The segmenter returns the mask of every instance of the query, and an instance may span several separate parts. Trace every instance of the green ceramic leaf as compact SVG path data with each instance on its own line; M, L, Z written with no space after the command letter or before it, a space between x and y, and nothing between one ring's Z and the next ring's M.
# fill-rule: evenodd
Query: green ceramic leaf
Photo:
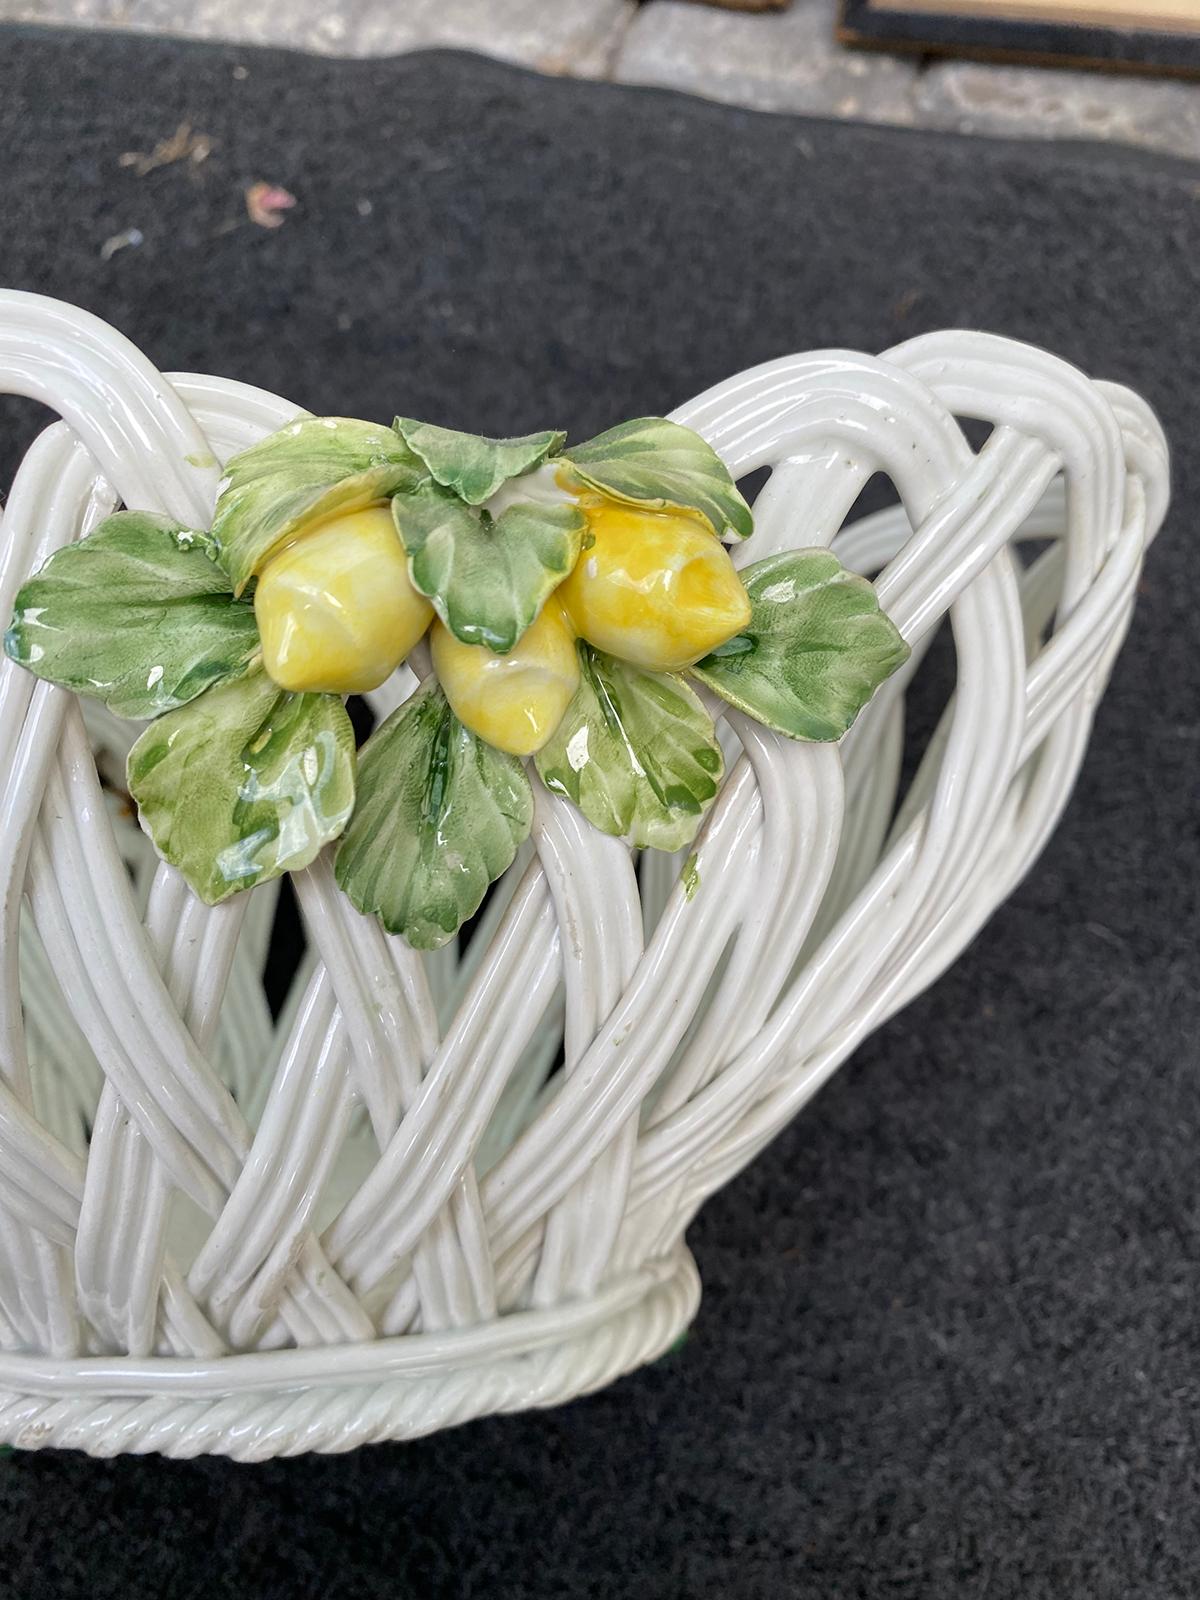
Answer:
M676 675L650 673L606 655L580 643L581 685L554 735L536 758L537 770L548 788L572 800L596 827L605 833L625 837L634 845L673 851L692 841L704 813L715 796L723 768L722 753L709 716L692 690Z
M20 589L3 646L10 657L40 677L105 702L117 714L136 720L152 718L190 701L219 680L243 672L260 649L252 605L233 598L228 577L205 553L204 538L164 518L141 512L122 512L109 517L89 536L58 551Z
M427 478L426 470L393 429L351 418L300 418L231 460L226 467L227 485L218 500L212 532L223 565L239 594L273 549L294 535L302 522L363 508Z
M548 431L515 438L493 439L462 433L398 416L394 428L425 464L437 483L452 490L468 505L481 505L505 482L538 466L549 456L557 453L565 440L565 433Z
M719 536L729 530L744 538L753 532L752 511L738 491L727 468L709 444L692 430L666 419L652 417L631 420L567 451L564 461L588 486L619 500L656 508L687 508L703 514Z
M575 505L516 502L494 520L485 512L464 505L452 492L427 483L414 492L397 496L392 503L396 524L409 556L410 575L416 588L431 599L439 616L456 636L467 644L482 644L499 653L509 652L537 614L546 598L569 573L578 557L585 518Z
M752 604L750 626L690 670L732 705L777 731L797 739L825 741L840 739L881 683L908 658L909 648L890 620L880 609L873 585L863 577L849 573L826 548L784 552L743 569L741 575Z
M435 949L447 943L465 920L477 910L489 885L509 866L532 824L532 794L522 763L479 740L456 719L437 684L429 684L396 711L378 728L360 752L357 806L338 851L335 870L338 882L359 911L377 915L387 931L401 934L416 948Z
M127 767L129 789L138 804L141 821L163 857L178 868L201 899L214 905L236 892L311 863L323 846L341 833L353 809L355 790L354 734L348 717L337 696L283 692L262 672L217 686L198 700L151 723L132 748Z

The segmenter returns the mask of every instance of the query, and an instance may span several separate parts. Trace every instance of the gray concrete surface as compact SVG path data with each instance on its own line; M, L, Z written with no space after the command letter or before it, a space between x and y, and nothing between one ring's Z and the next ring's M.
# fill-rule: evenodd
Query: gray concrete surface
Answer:
M834 0L796 0L787 12L760 14L726 11L681 0L655 0L639 9L624 33L614 59L613 75L623 81L672 87L749 107L900 123L912 123L919 70L917 60L846 50L835 41L833 28Z
M913 116L921 125L1016 137L1059 137L1100 139L1200 159L1200 83L1066 70L942 61L931 65L919 76Z
M605 77L634 8L633 0L0 0L0 21L120 28L253 44L267 44L346 56L388 55L431 46L470 48L549 72Z
M430 46L462 46L549 72L673 88L755 108L1006 135L1108 140L1200 159L1200 84L1090 72L923 60L846 51L833 38L835 0L795 0L788 12L760 14L729 12L676 0L450 0L204 0L0 0L0 21L124 28L352 55L390 54Z

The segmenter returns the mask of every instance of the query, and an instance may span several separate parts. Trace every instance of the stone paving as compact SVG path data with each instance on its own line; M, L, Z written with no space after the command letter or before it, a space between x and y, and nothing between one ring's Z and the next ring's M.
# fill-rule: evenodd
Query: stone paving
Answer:
M610 74L612 58L635 9L629 0L0 0L0 21L120 28L261 45L268 44L346 56L388 55L433 46L469 48L546 71L603 77Z
M757 108L1012 136L1101 139L1200 159L1200 84L1090 72L939 61L847 51L833 40L835 0L794 0L788 12L768 14L727 12L682 0L433 0L189 0L0 0L0 21L123 28L354 55L381 55L434 46L464 47L554 73L668 87Z
M796 0L787 13L760 16L715 10L680 0L650 0L627 27L613 62L613 76L625 81L666 85L736 103L772 109L1020 137L1100 138L1200 158L1200 83L1144 78L1099 72L928 60L845 50L833 38L835 0Z

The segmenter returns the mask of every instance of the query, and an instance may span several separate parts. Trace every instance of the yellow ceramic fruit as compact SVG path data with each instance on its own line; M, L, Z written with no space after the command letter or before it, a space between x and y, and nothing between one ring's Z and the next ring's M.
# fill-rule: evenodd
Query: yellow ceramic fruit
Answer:
M557 591L579 634L601 650L650 670L677 670L690 665L743 629L750 619L750 602L726 550L703 519L686 513L650 512L613 501L581 502L593 542L582 553L574 570Z
M414 589L408 574L405 552L388 506L378 506L333 516L301 532L299 537L268 561L259 576L254 600L266 671L283 688L296 691L360 693L378 686L391 674L424 633L433 616L431 604Z
M430 635L434 668L452 709L464 725L494 747L518 756L531 755L542 747L556 729L579 684L579 664L573 631L558 601L552 596L510 652L497 655L485 646L462 644L439 620Z

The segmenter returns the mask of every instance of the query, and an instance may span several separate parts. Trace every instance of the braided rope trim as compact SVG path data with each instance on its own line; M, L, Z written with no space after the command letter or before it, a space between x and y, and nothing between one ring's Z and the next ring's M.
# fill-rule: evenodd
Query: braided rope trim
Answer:
M579 1334L492 1360L410 1377L329 1382L296 1386L276 1355L272 1388L253 1390L239 1384L239 1369L254 1356L228 1357L221 1363L224 1392L190 1396L170 1392L168 1375L188 1364L171 1361L80 1360L57 1363L53 1379L38 1358L5 1357L0 1395L0 1443L23 1449L70 1448L100 1457L156 1453L179 1459L215 1453L246 1463L311 1452L340 1453L364 1444L412 1439L486 1415L554 1406L589 1393L654 1360L671 1347L694 1317L700 1298L700 1280L691 1253L681 1248L659 1270L641 1296ZM23 1363L47 1376L41 1393L14 1392L7 1387ZM395 1347L410 1348L420 1340L410 1336L352 1348L360 1360L376 1352L381 1366ZM141 1374L135 1394L121 1380L126 1366ZM505 1319L506 1324L539 1324L534 1311ZM300 1365L317 1353L300 1350L285 1353ZM95 1383L81 1393L84 1374ZM578 1320L585 1321L590 1308L582 1306Z

